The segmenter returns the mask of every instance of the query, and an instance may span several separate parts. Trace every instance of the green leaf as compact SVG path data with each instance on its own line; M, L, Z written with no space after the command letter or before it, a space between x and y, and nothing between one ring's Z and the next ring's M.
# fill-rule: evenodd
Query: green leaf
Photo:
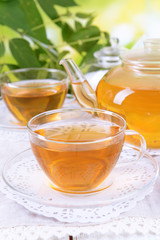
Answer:
M13 1L5 2L0 2L0 24L3 25L7 26L17 31L20 30L31 35L40 40L47 43L47 39L45 29L43 25L43 22L41 17L33 0L11 0Z
M11 1L13 0L0 0L0 1L5 2Z
M54 48L46 44L45 44L34 38L26 35L23 36L25 36L31 40L39 49L39 52L44 53L49 56L47 57L51 59L50 60L54 61L55 62L57 61L58 53Z
M82 24L80 22L76 21L75 22L75 27L77 31L78 31L83 28Z
M109 41L109 34L107 32L103 32L104 35L107 41Z
M38 0L38 4L39 3L41 7L49 17L53 20L59 17L57 12L53 6L53 1L51 0L44 0L46 1L42 0Z
M11 70L19 69L19 66L17 65L11 64L7 64L3 63L5 64L0 64L0 74L5 73L3 72L7 72Z
M74 33L74 31L70 25L66 23L63 24L62 32L63 40L67 42L69 42L71 37Z
M91 25L94 19L94 16L91 16L87 22L86 25L86 27Z
M11 52L13 56L17 62L20 68L40 67L40 63L38 61L34 52L27 41L23 39L18 38L14 38L9 41L9 45Z
M76 41L86 39L90 40L88 39L92 37L100 36L100 32L98 28L99 27L94 26L90 26L88 27L82 28L81 30L76 32L73 34L72 35L70 39L70 41Z
M55 23L57 25L60 27L62 27L62 23L60 17L57 12L55 8L54 9L53 1L51 0L44 0L46 1L42 0L38 0L39 4L43 10L49 17L50 19L55 20L56 20Z
M82 28L82 29L72 34L69 39L70 43L70 45L74 48L79 52L82 53L84 51L88 51L96 44L99 39L100 35L100 30L95 26L90 26L88 27Z
M60 17L57 12L54 6L57 5L64 7L69 7L78 5L72 0L44 0L46 1L42 0L38 0L39 5L40 5L43 10L52 20L56 20L57 18L57 21L55 21L55 24L62 28L63 28L63 23L61 21Z
M103 46L104 48L104 45L98 44L95 45L91 48L89 50L85 56L83 58L80 64L80 65L84 64L84 65L92 59L94 58L93 54L97 51L101 49Z
M59 55L58 60L58 64L59 62L63 57L69 53L71 53L69 51L66 50L62 51Z
M74 48L80 53L87 51L91 48L96 44L100 37L100 31L98 27L94 26L90 26L79 29L76 31L73 30L69 24L65 23L62 31L62 35L64 40L70 45Z
M58 5L64 7L68 7L77 6L77 3L73 0L49 0L51 1L53 5Z
M0 45L0 57L2 57L4 55L5 51L5 47L3 42L1 40Z
M9 70L12 70L19 69L19 66L14 64L7 64L7 68L8 66Z
M92 14L90 13L76 13L76 16L79 18L85 19L90 17Z
M18 29L18 28L26 30L29 30L29 28L25 20L23 12L20 7L18 0L14 0L16 1L6 2L0 2L0 24L9 26L10 27L13 29Z
M47 40L46 33L41 16L34 1L32 0L19 0L21 8L22 8L24 16L25 16L26 21L29 26L29 27L31 30L31 35L36 38L41 40L43 42L48 42Z
M59 65L59 63L60 59L66 55L66 54L70 52L66 51L63 51L59 53L53 46L49 45L47 45L37 40L32 37L24 35L28 38L38 47L35 50L36 55L41 65L41 66L49 68L63 69L61 65Z

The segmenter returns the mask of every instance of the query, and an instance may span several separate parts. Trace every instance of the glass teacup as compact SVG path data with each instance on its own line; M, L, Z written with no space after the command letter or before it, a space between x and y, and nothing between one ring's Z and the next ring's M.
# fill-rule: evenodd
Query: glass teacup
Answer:
M34 154L40 166L50 180L52 188L67 193L91 193L100 191L106 188L111 184L107 182L108 177L114 168L119 158L124 142L124 137L127 143L133 145L138 151L138 156L136 161L142 157L146 149L146 144L144 138L137 132L130 130L126 130L126 122L122 117L114 113L105 110L84 108L72 109L68 109L66 108L42 113L32 118L28 123L28 127L31 146Z
M65 99L68 88L67 79L66 74L62 71L54 69L34 68L15 70L2 74L0 78L2 84L1 89L1 94L4 101L7 107L12 114L18 121L22 125L26 125L29 120L34 116L45 111L56 109L61 107Z

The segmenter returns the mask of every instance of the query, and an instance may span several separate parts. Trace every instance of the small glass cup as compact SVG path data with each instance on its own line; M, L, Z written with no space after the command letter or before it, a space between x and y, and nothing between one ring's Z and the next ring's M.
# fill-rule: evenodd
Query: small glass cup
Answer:
M18 121L19 124L25 126L30 119L34 116L38 114L46 111L60 108L62 106L66 96L68 88L67 78L66 74L62 71L55 69L32 68L25 69L15 70L5 73L0 76L1 84L2 82L1 91L2 99L3 99L7 107L12 114Z
M40 166L50 180L52 188L65 193L82 194L94 193L103 190L112 184L108 181L108 177L114 168L118 160L123 147L124 141L138 150L138 155L135 160L136 161L142 157L146 149L146 144L144 138L137 132L130 130L126 130L126 123L124 119L117 114L105 110L84 108L72 109L68 109L66 108L42 113L32 118L28 123L28 127L31 146L34 154Z

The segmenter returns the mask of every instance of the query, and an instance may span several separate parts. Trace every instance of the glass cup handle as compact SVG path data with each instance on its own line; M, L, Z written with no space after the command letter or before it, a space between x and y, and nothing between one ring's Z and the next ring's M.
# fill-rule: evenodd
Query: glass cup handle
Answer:
M125 133L125 146L130 147L130 148L138 150L138 160L140 160L144 155L146 151L146 142L143 136L139 133L133 130L126 130Z

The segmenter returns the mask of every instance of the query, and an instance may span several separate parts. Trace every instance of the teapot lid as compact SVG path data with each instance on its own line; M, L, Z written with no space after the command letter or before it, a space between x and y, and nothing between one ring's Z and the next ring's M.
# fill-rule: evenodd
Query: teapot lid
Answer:
M121 64L120 55L120 54L123 50L124 49L119 46L119 39L117 38L110 38L110 46L105 47L94 53L94 57L97 59L97 63L103 67L103 68L107 68L109 69L113 67Z
M82 68L83 73L87 74L91 72L101 71L102 70L107 71L116 66L121 64L122 62L120 58L120 53L121 55L122 51L125 51L125 48L119 46L119 39L117 38L113 38L113 37L109 39L109 46L104 47L93 53L93 57L92 60L86 61L81 65L81 70Z
M160 39L158 38L154 38L156 39L146 39L144 42L144 48L131 50L125 51L121 56L121 60L122 58L123 62L133 65L135 65L138 67L150 68L157 67L158 64L160 67Z

